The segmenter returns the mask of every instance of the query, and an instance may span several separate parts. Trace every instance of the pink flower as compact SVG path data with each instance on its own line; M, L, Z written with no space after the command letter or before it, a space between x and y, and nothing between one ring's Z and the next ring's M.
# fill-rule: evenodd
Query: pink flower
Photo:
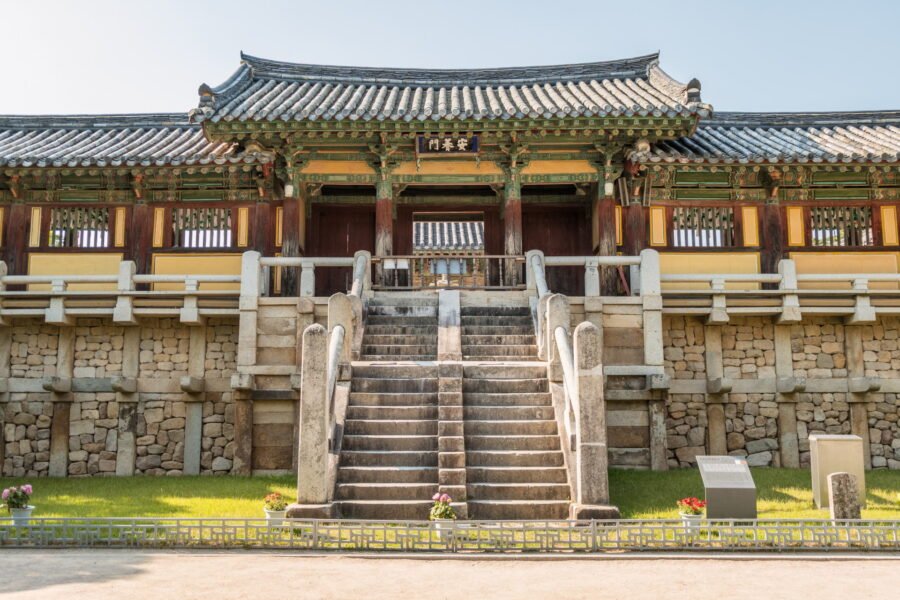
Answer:
M2 498L3 500L7 500L11 492L9 488L7 488L2 491Z
M26 484L22 486L22 491L29 496L32 495L33 490L31 485L30 484Z
M442 494L440 497L439 501L443 503L448 503L452 501L451 497L447 494Z
M432 500L438 502L436 501L440 501L441 497L441 493L437 493L433 495ZM6 491L4 491L4 494L6 494ZM5 495L4 498L6 497Z

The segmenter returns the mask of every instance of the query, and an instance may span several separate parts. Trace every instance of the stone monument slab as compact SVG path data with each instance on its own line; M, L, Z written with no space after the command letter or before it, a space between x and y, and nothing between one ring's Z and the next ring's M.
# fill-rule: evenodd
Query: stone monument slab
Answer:
M864 448L862 437L855 435L811 434L809 438L810 446L810 457L813 494L815 503L818 508L827 508L829 504L829 488L827 479L830 474L840 472L846 472L855 476L859 495L860 506L865 507L865 466L863 454Z
M707 505L706 512L707 519L757 519L756 494L756 487L746 460L742 458L729 456L697 456L696 459L704 485Z

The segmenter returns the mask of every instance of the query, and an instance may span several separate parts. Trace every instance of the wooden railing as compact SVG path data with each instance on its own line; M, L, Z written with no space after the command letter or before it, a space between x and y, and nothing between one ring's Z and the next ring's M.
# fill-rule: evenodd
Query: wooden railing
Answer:
M418 290L447 288L470 289L525 289L524 260L523 256L511 255L432 254L372 257L375 276L373 288L383 290Z

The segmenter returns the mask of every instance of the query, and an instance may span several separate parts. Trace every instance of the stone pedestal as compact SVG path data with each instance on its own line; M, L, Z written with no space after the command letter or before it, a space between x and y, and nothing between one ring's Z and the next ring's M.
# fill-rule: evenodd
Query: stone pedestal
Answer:
M338 518L337 507L333 503L317 504L301 504L293 503L288 506L286 510L286 517L293 519L331 519Z

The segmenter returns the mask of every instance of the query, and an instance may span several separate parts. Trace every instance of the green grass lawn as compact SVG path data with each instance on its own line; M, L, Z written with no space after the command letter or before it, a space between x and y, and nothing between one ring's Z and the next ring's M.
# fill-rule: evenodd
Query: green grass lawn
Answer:
M245 478L231 477L162 477L51 479L28 480L35 488L33 503L38 507L35 517L130 517L137 516L160 517L262 517L262 497L275 490L293 500L295 492L294 476ZM703 496L703 489L698 470L693 469L658 473L635 471L610 471L611 500L620 507L623 518L677 518L675 500L685 496ZM753 476L758 486L759 518L828 518L827 510L818 510L813 506L809 470L753 469ZM868 508L863 511L863 517L900 519L900 472L879 470L867 474L867 494ZM26 480L0 479L0 487L22 484Z

